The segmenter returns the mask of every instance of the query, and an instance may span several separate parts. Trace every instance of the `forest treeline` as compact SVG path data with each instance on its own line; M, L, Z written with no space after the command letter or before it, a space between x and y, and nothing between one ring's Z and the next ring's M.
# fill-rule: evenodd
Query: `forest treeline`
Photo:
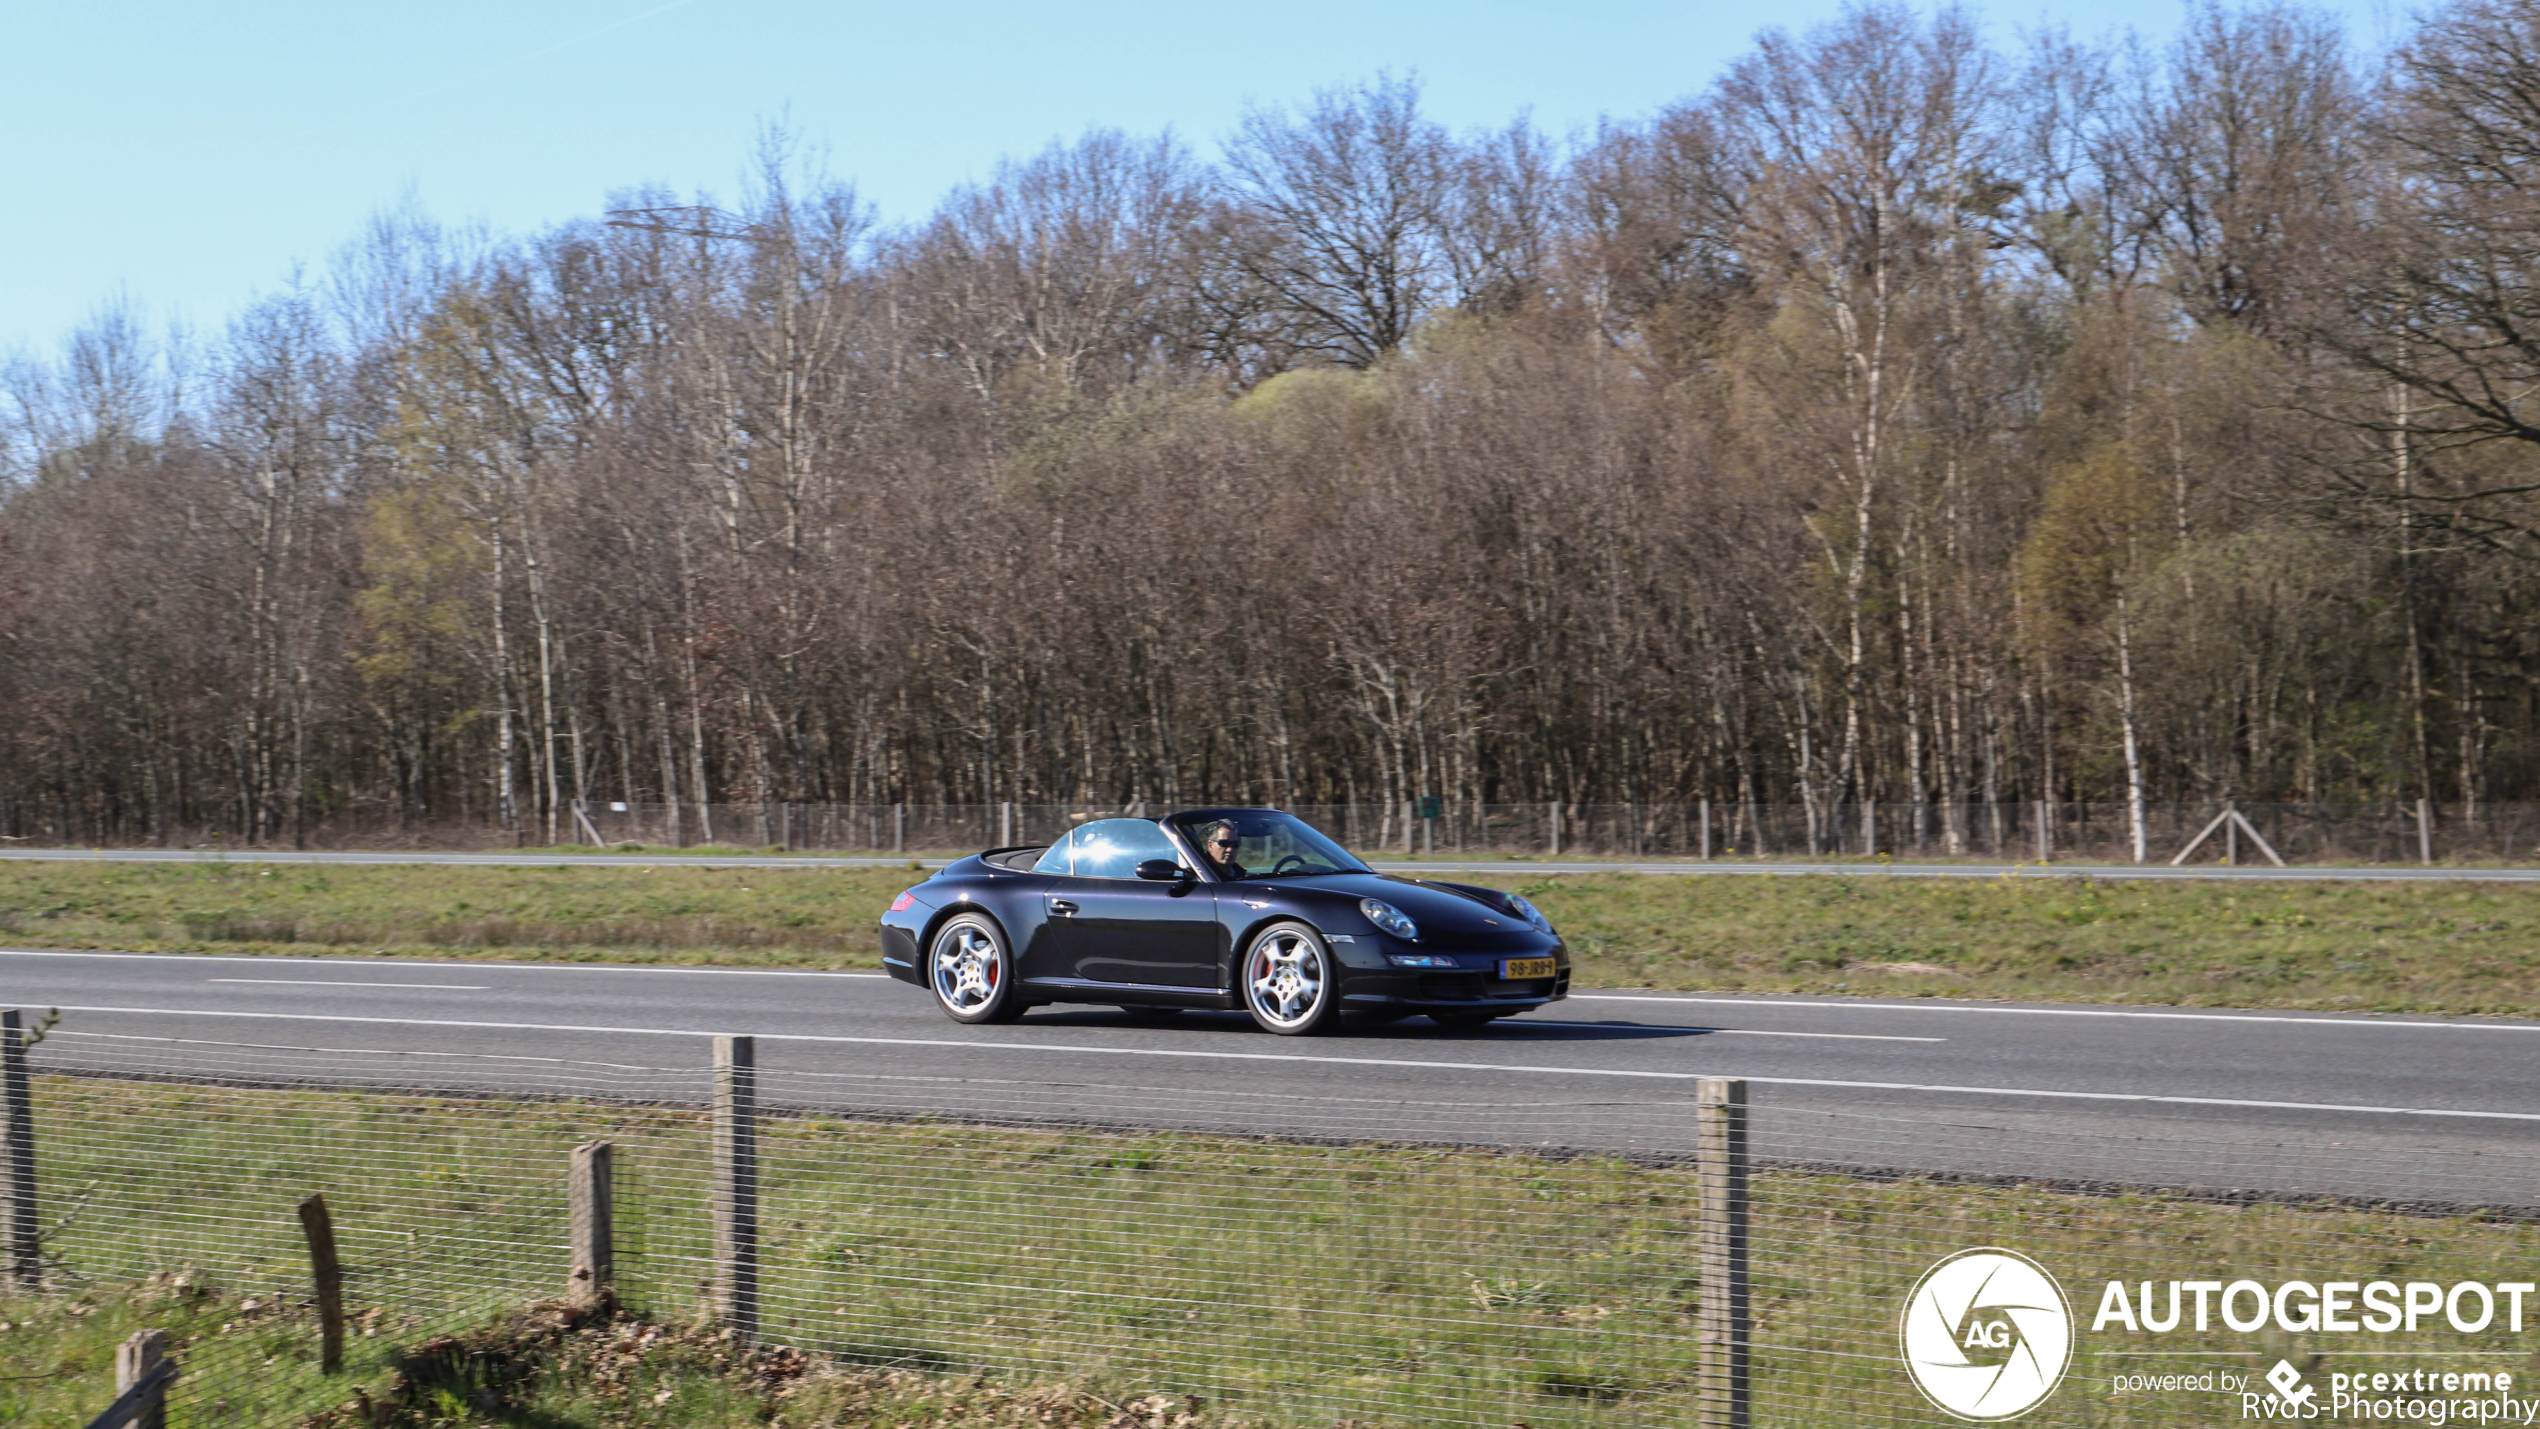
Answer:
M167 342L118 310L7 370L8 467L0 495L0 826L93 838L288 838L350 809L551 833L573 799L902 802L1714 800L1972 806L2015 800L2476 801L2540 796L2534 748L2540 432L2540 3L2472 0L2431 12L2388 53L2361 53L2326 15L2278 4L2197 8L2167 46L1982 36L1970 16L1866 4L1807 34L1769 33L1693 98L1581 134L1447 131L1394 75L1255 110L1213 147L1099 131L1004 164L912 224L880 226L848 186L808 176L771 134L744 198L725 207L655 191L530 237L469 236L399 213L210 340Z

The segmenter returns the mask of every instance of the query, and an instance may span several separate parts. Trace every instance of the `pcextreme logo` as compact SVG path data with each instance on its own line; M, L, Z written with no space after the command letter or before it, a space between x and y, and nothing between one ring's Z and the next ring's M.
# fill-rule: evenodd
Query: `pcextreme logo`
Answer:
M1927 1270L1907 1299L1901 1331L1903 1361L1916 1387L1941 1411L1968 1421L1993 1422L2016 1418L2048 1399L2072 1361L2074 1320L2060 1286L2042 1266L2017 1252L1987 1246L1956 1253Z

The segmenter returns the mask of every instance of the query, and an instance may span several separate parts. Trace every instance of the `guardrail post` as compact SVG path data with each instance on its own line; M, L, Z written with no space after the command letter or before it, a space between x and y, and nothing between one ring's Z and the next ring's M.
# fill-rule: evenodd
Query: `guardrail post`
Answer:
M28 1293L40 1288L41 1271L35 1150L28 1052L31 1037L25 1012L19 1009L0 1009L0 1284Z
M298 1213L309 1248L313 1281L321 1328L321 1372L331 1374L340 1371L343 1357L344 1329L341 1268L331 1222L331 1216L322 1194L312 1193L299 1204Z
M613 1283L613 1143L602 1139L575 1147L571 1153L569 1185L571 1274L566 1300L580 1309L606 1302Z
M1747 1083L1742 1078L1702 1078L1697 1084L1697 1148L1702 1202L1698 1259L1700 1290L1698 1329L1701 1354L1697 1420L1702 1429L1751 1429Z
M744 1342L755 1339L759 1317L755 1058L753 1037L719 1035L715 1040L713 1135L714 1183L714 1316Z
M165 1429L165 1387L174 1374L160 1369L167 1359L168 1336L163 1330L145 1329L135 1333L117 1347L115 1364L118 1399L105 1418L135 1429ZM138 1403L125 1402L139 1389Z

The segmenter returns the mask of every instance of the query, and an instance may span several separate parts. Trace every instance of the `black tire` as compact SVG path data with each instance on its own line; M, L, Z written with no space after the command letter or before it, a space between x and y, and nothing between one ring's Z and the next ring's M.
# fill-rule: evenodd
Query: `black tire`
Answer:
M936 930L926 956L929 985L934 990L940 1007L955 1021L972 1025L1011 1022L1028 1006L1016 990L1012 955L1005 935L992 918L980 913L961 913L947 920Z
M1483 1027L1505 1014L1490 1011L1458 1012L1432 1011L1426 1014L1436 1025L1453 1030L1475 1030Z
M1280 1035L1313 1035L1333 1029L1339 1023L1341 1000L1336 963L1325 940L1314 928L1300 922L1282 921L1262 929L1249 944L1239 965L1239 986L1248 1011L1258 1026Z

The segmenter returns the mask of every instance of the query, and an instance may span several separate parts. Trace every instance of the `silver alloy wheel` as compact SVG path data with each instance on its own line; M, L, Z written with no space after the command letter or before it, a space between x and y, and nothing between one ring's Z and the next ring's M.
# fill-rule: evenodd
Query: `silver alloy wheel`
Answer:
M1324 950L1306 929L1291 925L1272 928L1257 938L1246 957L1244 981L1248 1006L1256 1018L1273 1031L1300 1031L1312 1025L1324 1010L1331 980Z
M936 938L933 951L933 986L942 1004L956 1017L967 1018L981 1015L991 1007L1004 987L1005 969L1001 952L988 930L964 918L947 926Z

